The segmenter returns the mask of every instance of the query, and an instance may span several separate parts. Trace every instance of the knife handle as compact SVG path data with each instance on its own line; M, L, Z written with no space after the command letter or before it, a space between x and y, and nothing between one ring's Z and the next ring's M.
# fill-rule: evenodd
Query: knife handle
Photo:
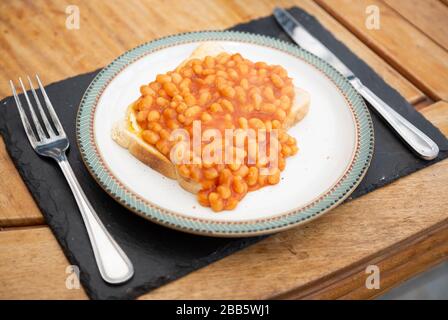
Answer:
M358 78L355 78L350 81L354 87L372 106L383 118L398 134L418 156L426 160L431 160L437 157L439 149L436 143L425 134L394 110L373 92L365 86L362 83Z

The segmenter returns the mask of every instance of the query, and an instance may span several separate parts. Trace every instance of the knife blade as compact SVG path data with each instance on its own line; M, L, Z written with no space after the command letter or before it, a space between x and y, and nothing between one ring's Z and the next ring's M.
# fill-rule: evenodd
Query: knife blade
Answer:
M273 14L279 24L297 45L322 59L339 71L352 85L357 92L366 99L375 110L417 155L426 160L431 160L437 157L439 149L436 143L393 109L373 92L363 84L359 78L335 55L323 44L310 33L291 15L286 10L279 8L275 8Z

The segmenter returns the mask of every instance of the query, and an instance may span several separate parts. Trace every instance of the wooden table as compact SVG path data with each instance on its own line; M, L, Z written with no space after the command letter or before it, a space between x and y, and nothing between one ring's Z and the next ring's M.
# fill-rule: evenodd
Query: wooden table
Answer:
M47 83L92 70L105 65L123 52L144 42L173 33L214 28L221 29L259 17L269 15L276 4L285 7L298 5L317 17L321 23L380 74L441 131L448 135L448 2L444 0L411 1L407 0L314 0L186 1L181 6L179 1L138 1L104 0L86 1L42 0L28 1L13 0L0 2L0 70L0 97L10 95L7 80L38 72ZM276 235L143 296L143 299L199 298L248 299L271 298L372 298L447 258L448 250L448 161L445 160L339 207L328 214L306 225ZM1 141L0 151L0 298L20 298L87 299L84 289L68 290L65 285L67 261L8 156ZM66 7L69 3L80 7L80 30L65 29ZM367 265L376 264L381 270L381 289L367 289L365 285ZM380 10L380 30L369 30L365 25L367 5L376 5Z

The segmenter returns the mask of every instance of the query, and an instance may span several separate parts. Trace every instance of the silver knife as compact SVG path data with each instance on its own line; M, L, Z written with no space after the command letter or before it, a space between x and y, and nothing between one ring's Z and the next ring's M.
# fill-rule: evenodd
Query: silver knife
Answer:
M394 110L385 102L369 89L363 85L359 78L325 46L321 42L315 38L292 16L286 11L277 7L274 11L274 15L279 24L294 41L299 46L324 60L344 75L361 96L362 95L382 117L398 134L417 155L426 160L431 160L437 157L439 149L436 143L425 134L413 125Z

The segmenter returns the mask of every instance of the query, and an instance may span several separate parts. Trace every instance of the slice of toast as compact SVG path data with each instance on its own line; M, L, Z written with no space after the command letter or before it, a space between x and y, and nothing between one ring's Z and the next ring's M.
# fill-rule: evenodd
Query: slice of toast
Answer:
M128 108L124 119L114 124L111 131L112 139L124 148L125 148L135 157L142 162L165 176L169 178L178 180L179 184L186 190L194 194L198 193L201 189L201 185L195 181L182 177L177 171L176 167L168 158L142 139L139 134L141 130L137 122L135 111L132 103ZM292 127L305 117L309 108L310 98L309 93L302 89L295 87L295 97L289 112L284 122L285 129ZM203 59L207 56L215 56L225 51L218 43L211 42L205 43L196 48L190 56L179 65L181 66L191 59Z

